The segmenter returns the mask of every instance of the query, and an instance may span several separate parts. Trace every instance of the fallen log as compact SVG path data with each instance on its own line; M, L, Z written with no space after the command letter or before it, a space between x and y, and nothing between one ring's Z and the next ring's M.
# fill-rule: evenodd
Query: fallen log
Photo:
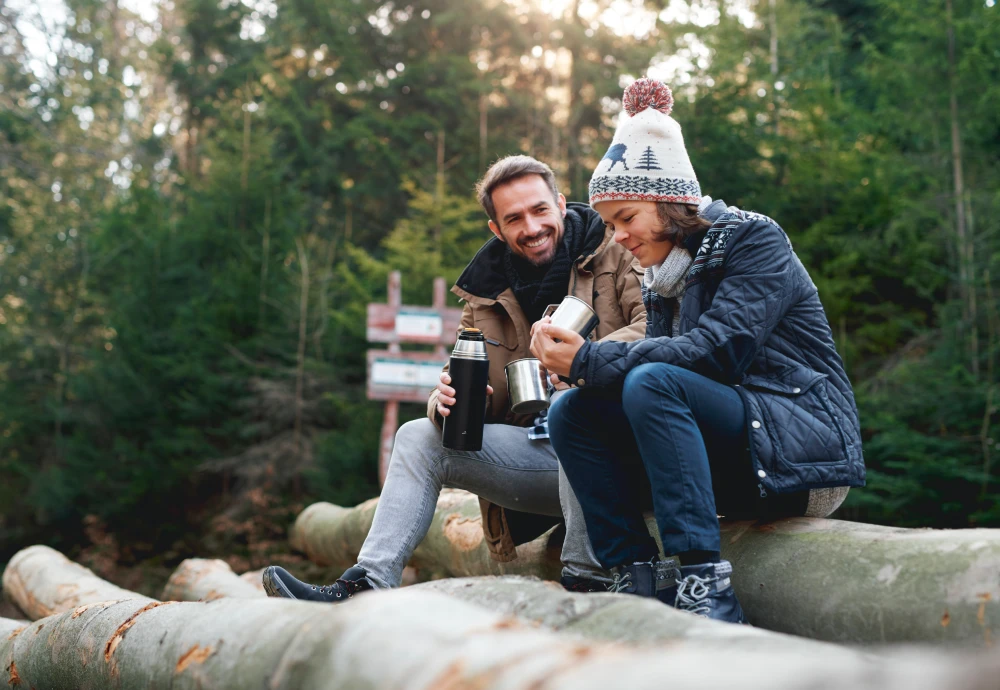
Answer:
M99 577L83 566L71 561L58 551L42 545L35 545L19 551L12 557L3 573L2 582L4 594L20 608L28 618L34 620L71 610L90 602L128 599L148 603L155 601L141 594L120 588Z
M6 618L0 617L0 639L8 636L30 625L31 621Z
M251 687L320 689L347 687L418 690L474 688L481 690L574 690L625 686L637 690L660 690L665 682L691 688L763 690L857 688L863 690L985 690L996 687L1000 660L994 656L947 655L924 651L899 652L884 659L819 655L774 645L768 652L734 649L708 639L642 647L582 641L531 626L442 594L408 588L363 595L340 606L272 599L142 603L133 600L92 604L38 621L0 641L0 664L9 687L146 689L150 687L238 689Z
M989 648L1000 625L1000 530L914 530L811 518L794 518L767 523L723 522L722 555L734 563L733 584L751 623L768 629L826 641L866 644L901 642L929 642ZM414 554L413 563L455 577L513 573L556 579L560 570L559 549L551 531L526 547L518 547L518 559L505 565L491 561L482 542L477 498L455 490L441 498L430 535ZM304 510L292 529L291 544L316 562L352 566L370 527L377 498L350 509L319 503ZM468 538L463 541L447 534L461 520ZM646 522L655 535L655 523L650 519Z
M208 559L190 558L183 561L172 574L164 588L161 598L167 601L211 601L222 597L239 598L261 598L266 596L262 586L258 587L233 572L227 562L217 559Z
M775 630L827 641L873 643L902 642L956 643L968 647L990 647L1000 626L1000 529L931 530L894 528L835 520L798 518L759 525L736 523L725 525L722 534L723 555L734 563L733 582L741 602L755 624Z
M600 640L644 643L685 639L734 640L744 648L761 649L806 645L814 653L835 654L842 650L852 656L857 653L832 645L794 638L744 626L725 625L680 612L657 602L624 595L603 594L591 595L571 594L559 586L532 578L507 576L442 580L416 587L436 594L443 593L510 616L517 616L533 623ZM226 598L225 591L244 595L251 586L234 574L225 562L201 559L188 559L176 570L164 591L164 598L198 597L208 601ZM100 579L86 571L91 599L84 594L78 600L81 607L104 604L100 596L114 586L109 583L92 582ZM61 582L51 578L44 584L57 589L73 589L78 582L72 578ZM47 548L43 553L52 563L66 561L62 554ZM80 571L64 568L53 571L69 578L81 576ZM142 604L174 603L169 601L159 602L145 598L135 600ZM27 596L32 596L31 586L24 589ZM260 597L243 597L244 602ZM136 595L120 589L119 593ZM210 598L203 596L209 593L216 595Z
M413 586L416 590L440 592L498 613L592 640L627 643L649 644L685 640L717 643L719 648L764 652L774 649L793 650L806 655L841 656L848 662L855 662L860 658L874 658L863 650L768 631L758 627L723 624L676 610L652 599L609 593L578 594L568 592L557 584L523 576L444 579Z
M534 575L549 579L558 579L561 569L559 558L561 545L551 530L532 542L518 547L518 559L510 563L499 563L491 559L484 540L478 498L466 492L446 489L440 495L432 524L425 538L415 551L410 563L419 570L436 576L455 577L486 575ZM297 518L291 531L290 542L293 548L306 554L309 559L319 564L345 569L355 564L362 545L372 523L378 499L376 497L353 508L345 508L328 503L317 503L306 508Z
M249 583L262 594L266 596L266 592L263 586L262 576L265 568L246 572L239 575L240 579Z

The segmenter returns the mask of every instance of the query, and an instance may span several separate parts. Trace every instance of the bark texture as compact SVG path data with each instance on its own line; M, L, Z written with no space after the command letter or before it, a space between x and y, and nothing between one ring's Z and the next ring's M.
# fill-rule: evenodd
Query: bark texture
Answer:
M8 686L54 690L104 688L266 688L353 688L395 690L495 690L574 690L614 687L661 690L665 683L701 689L782 690L787 688L885 690L984 690L995 688L1000 662L994 655L944 655L938 652L916 651L897 653L883 659L818 655L776 645L768 652L721 648L717 640L694 640L665 645L636 647L600 642L584 642L526 624L448 596L410 588L364 595L339 606L273 599L148 603L133 600L92 604L36 622L0 641L0 663Z
M445 579L417 585L413 589L440 592L499 613L591 640L645 644L672 642L682 640L717 644L720 649L764 652L777 649L827 657L840 657L848 664L877 657L870 652L768 631L758 627L723 624L676 610L652 599L608 593L577 594L568 592L557 584L523 576Z
M768 523L724 522L722 528L722 555L734 563L733 585L752 624L776 631L827 641L866 644L901 642L955 643L968 647L989 647L1000 630L1000 530L914 530L811 518L795 518ZM558 541L551 532L518 549L518 560L502 565L490 560L483 543L477 498L464 492L453 491L442 494L430 534L414 555L413 564L452 577L492 575L510 573L557 579L560 570ZM316 561L346 567L353 565L372 521L377 498L350 509L323 503L312 505L299 516L292 531L292 545ZM655 524L650 517L646 522L655 535Z
M445 577L461 577L483 575L534 575L549 579L558 579L561 570L560 555L561 544L551 530L530 543L518 547L518 559L509 563L499 563L491 559L484 540L481 514L477 497L463 491L445 489L441 494L430 530L414 553L410 563L425 575ZM317 503L308 507L298 516L290 535L291 545L319 564L344 569L356 564L358 554L371 526L377 504L377 497L352 508L344 508L328 503Z
M248 599L253 598L261 598L266 596L262 586L258 587L234 573L226 562L218 559L205 559L191 558L183 561L170 577L165 587L161 599L169 601L210 601L225 597Z
M733 523L722 526L722 554L734 563L733 585L753 624L770 629L827 641L867 643L908 642L956 643L967 647L991 647L1000 628L1000 529L939 530L894 528L835 520L796 518L764 524Z
M19 551L12 557L3 573L2 582L4 593L32 620L71 610L90 602L130 599L146 604L155 600L140 594L120 588L99 577L83 566L71 561L58 551L42 545L35 545Z

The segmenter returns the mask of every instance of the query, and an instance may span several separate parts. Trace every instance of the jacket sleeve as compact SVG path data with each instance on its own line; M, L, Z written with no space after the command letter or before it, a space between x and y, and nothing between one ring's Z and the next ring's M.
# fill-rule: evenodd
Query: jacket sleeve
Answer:
M631 342L644 338L646 329L646 311L642 298L641 286L644 274L644 270L630 254L624 253L621 258L615 274L616 288L616 293L619 305L628 325L613 332L602 338L600 342L607 341Z
M439 392L435 387L430 394L427 405L427 417L440 429L443 424L443 419L437 411L437 403ZM459 329L474 327L474 319L471 305L466 302L463 308ZM447 373L449 366L447 362L442 371Z
M605 386L621 383L630 370L644 363L659 362L673 364L724 382L738 382L762 345L788 310L796 276L796 261L784 231L766 221L749 221L735 229L725 261L724 274L712 302L693 329L680 336L647 339L629 343L613 342L585 343L574 359L570 377L577 385Z

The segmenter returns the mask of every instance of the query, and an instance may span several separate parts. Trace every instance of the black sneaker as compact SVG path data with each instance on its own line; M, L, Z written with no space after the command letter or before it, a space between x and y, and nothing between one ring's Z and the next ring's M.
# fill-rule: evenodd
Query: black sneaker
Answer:
M583 593L604 592L608 592L608 584L594 579L571 576L561 576L560 583L568 592Z
M323 586L310 585L295 578L286 570L277 566L270 566L265 569L262 576L263 586L269 596L329 603L339 603L348 599L360 592L375 589L366 577L366 571L358 565L349 569L331 585Z
M674 561L654 561L635 563L617 568L613 575L614 579L607 589L612 592L633 594L648 597L655 597L667 605L674 606L677 592L677 581L681 573Z
M715 563L708 563L681 567L681 575L677 582L676 608L715 620L743 624L747 623L746 619L731 584L732 566L728 560Z

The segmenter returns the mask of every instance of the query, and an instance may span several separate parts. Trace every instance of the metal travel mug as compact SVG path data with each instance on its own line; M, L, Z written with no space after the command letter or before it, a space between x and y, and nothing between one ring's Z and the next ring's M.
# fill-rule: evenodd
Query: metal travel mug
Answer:
M451 413L443 419L442 444L445 448L464 451L481 451L486 410L489 365L484 334L477 328L464 328L459 334L449 362L449 374L451 378L451 385L455 390L455 404L449 408Z
M539 360L534 358L523 358L511 362L505 367L511 411L516 414L535 414L549 407L549 400L547 383L544 370Z
M584 301L572 296L566 296L551 315L551 323L556 326L577 332L586 340L599 323L600 319L592 308Z

